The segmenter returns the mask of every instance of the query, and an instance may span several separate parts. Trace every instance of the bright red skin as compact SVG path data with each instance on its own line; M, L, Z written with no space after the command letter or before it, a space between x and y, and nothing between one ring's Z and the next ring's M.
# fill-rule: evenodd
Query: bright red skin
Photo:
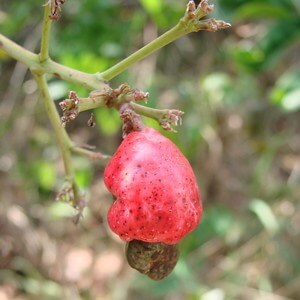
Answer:
M104 181L106 186L116 198L108 213L108 223L111 229L124 241L139 240L147 242L163 242L167 244L175 244L198 225L202 215L202 205L196 178L188 161L173 143L154 129L148 128L139 131L134 131L125 138L106 167L104 173Z

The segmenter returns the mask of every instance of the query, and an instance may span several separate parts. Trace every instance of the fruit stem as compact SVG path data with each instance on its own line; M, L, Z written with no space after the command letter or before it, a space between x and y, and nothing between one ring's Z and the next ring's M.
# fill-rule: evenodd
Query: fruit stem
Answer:
M120 106L119 110L120 114L120 117L123 123L122 130L123 134L123 138L131 132L134 131L140 131L146 127L142 121L140 115L137 114L133 109L130 103L125 103Z

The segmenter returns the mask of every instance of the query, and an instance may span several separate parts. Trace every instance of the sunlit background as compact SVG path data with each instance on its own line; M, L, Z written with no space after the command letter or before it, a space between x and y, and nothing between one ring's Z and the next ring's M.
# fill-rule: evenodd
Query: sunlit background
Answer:
M300 81L300 2L296 0L215 0L214 17L233 23L232 28L215 33L207 32L194 33L180 39L139 63L112 81L110 86L115 87L124 82L150 93L149 107L174 108L185 111L182 126L177 128L178 133L164 133L177 144L192 164L201 188L205 212L201 225L180 243L181 258L172 275L160 282L154 282L128 267L124 254L124 243L111 233L106 223L106 212L113 199L103 185L102 176L105 163L75 156L76 178L89 197L89 202L79 226L72 222L75 212L68 204L54 201L56 192L64 183L64 171L60 155L44 108L38 98L37 85L24 65L17 63L0 50L0 199L0 299L39 299L186 300L261 299L265 300L300 299ZM61 63L88 72L104 70L144 45L177 23L185 9L186 1L126 0L67 0L63 6L62 17L53 27L50 56ZM40 40L43 1L0 0L0 31L28 49L38 52ZM103 153L112 154L121 140L120 122L116 111L102 108L94 111L96 128L86 126L91 112L83 113L66 128L76 143L94 145ZM49 76L49 86L53 100L63 100L71 89L83 97L89 93L82 88ZM159 128L154 121L145 118L146 125Z

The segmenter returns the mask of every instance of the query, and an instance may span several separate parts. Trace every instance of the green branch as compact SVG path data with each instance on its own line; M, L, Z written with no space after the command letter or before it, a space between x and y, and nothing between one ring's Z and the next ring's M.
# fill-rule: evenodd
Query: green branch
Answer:
M110 80L126 70L136 63L168 44L185 35L191 32L203 30L215 31L219 29L224 29L231 25L225 22L212 19L208 19L201 21L199 20L212 11L213 6L208 4L206 0L202 0L197 8L192 0L188 3L186 12L183 18L172 28L168 31L120 62L103 72L99 72L95 74L91 74L79 71L54 62L49 57L48 50L50 34L51 22L49 18L49 4L45 8L44 21L42 41L40 57L18 45L0 34L0 47L12 57L24 63L32 70L50 74L61 79L83 86L89 89L101 89L108 85L103 80Z
M41 50L39 56L40 61L41 63L49 59L49 52L50 36L52 20L49 17L51 10L51 8L49 4L47 4L45 5L44 14L43 25L41 43Z
M56 137L58 145L60 149L63 160L66 177L68 183L71 189L67 189L68 191L68 200L72 203L75 208L79 208L81 200L80 190L77 184L76 184L71 152L71 150L74 146L67 133L64 127L62 127L60 117L57 110L54 102L51 98L48 87L45 73L40 70L35 69L30 66L31 71L35 78L43 101L46 112L48 116ZM41 49L39 57L40 65L49 60L49 45L51 25L51 21L49 17L50 11L50 7L49 3L45 5L43 25L42 30ZM22 49L17 49L17 55Z
M196 32L200 30L216 31L225 28L230 27L230 24L223 21L212 19L208 19L201 21L201 19L213 10L213 5L208 4L207 0L202 0L196 8L194 1L188 1L187 8L185 14L175 26L154 40L115 65L103 72L99 72L96 74L99 79L110 80L126 70L133 65L139 61L150 55L161 48L187 34L192 32Z
M48 60L47 62L41 65L41 70L58 78L84 87L90 90L97 89L101 89L105 88L109 85L108 84L102 80L97 78L94 74L92 74L76 70L58 63L51 60Z
M139 61L150 55L161 48L177 39L186 33L184 30L178 23L177 25L165 33L154 40L137 51L125 59L103 72L96 73L99 79L110 80L118 75Z
M105 160L110 158L111 156L103 154L99 152L95 152L81 147L73 146L71 149L72 152L77 154L85 156L92 159Z
M130 104L135 112L140 115L157 120L159 123L170 111L170 109L158 109L145 106L137 104L138 103L131 102Z
M119 110L125 104L129 105L130 109L139 115L145 116L154 119L166 130L174 130L172 126L180 124L183 112L175 109L157 109L137 104L136 101L147 101L149 93L141 91L142 90L132 89L128 84L123 84L115 89L108 89L100 91L92 91L88 97L84 98L79 97L75 92L71 91L68 98L60 102L59 104L63 112L62 121L63 125L65 125L69 122L74 120L78 115L81 112L103 106L104 107L114 107Z
M33 73L37 82L40 93L48 116L51 124L53 128L61 153L63 160L67 181L71 184L73 192L73 206L77 208L80 195L79 188L75 182L73 165L72 163L71 150L74 146L65 130L61 125L60 117L59 116L54 102L51 98L47 84L45 76L37 73Z
M64 161L67 173L69 173L70 177L73 177L71 164L69 155L70 149L73 145L68 135L65 130L61 125L60 117L58 113L56 108L55 103L51 98L45 77L45 75L36 74L34 73L35 78L37 82L39 90L41 94L41 98L43 102L51 124L54 130L59 145L62 150L64 158Z
M34 72L45 73L49 74L53 76L64 80L84 87L88 89L100 89L104 88L108 86L103 80L99 80L96 75L83 72L68 67L60 64L49 59L43 62L40 62L40 56L29 51L14 42L6 37L0 33L0 49L2 49L11 57L25 64L28 68Z
M0 33L0 49L2 49L11 57L23 63L30 68L41 68L39 67L40 65L38 55L31 52L22 47L6 37Z
M184 113L184 112L174 109L157 109L140 105L134 102L130 102L130 105L136 114L144 116L156 120L162 128L168 131L172 131L176 132L173 127L173 126L177 126L179 124L181 125L182 120L181 118Z

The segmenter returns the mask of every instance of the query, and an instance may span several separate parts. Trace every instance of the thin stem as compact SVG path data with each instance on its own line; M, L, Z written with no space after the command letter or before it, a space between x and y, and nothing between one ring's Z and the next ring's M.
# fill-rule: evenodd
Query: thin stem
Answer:
M207 0L202 0L196 8L194 1L190 0L187 5L186 11L184 15L175 26L131 55L115 65L103 72L100 72L96 74L99 78L106 80L110 80L118 75L139 61L161 48L179 38L182 36L191 32L196 32L200 30L204 30L215 31L219 29L229 28L230 24L223 21L219 21L214 19L209 19L202 21L199 20L201 19L213 10L213 5L210 5Z
M72 161L71 153L71 149L73 146L72 142L69 137L65 129L61 126L61 122L54 102L51 98L47 84L45 76L40 74L34 73L35 78L37 82L40 93L47 113L54 131L57 140L62 156L66 174L67 179L71 184L73 189L75 202L74 205L76 205L76 202L79 198L80 193L78 187L75 182L74 177L74 171Z
M141 115L160 121L162 117L169 113L170 109L157 109L137 104L138 103L131 102L130 104L133 109L137 114Z
M41 97L43 101L52 126L54 130L56 136L64 158L64 161L67 173L69 173L71 178L73 176L72 171L70 160L70 149L73 145L65 129L61 126L61 122L55 105L53 100L52 100L50 95L45 77L45 75L40 75L34 74L36 80L42 97Z
M0 49L2 49L11 57L23 63L29 67L29 68L33 67L34 68L39 68L39 60L38 55L31 52L19 45L14 42L0 33Z
M187 33L188 33L182 25L179 22L178 24L160 36L131 55L115 65L103 72L100 72L96 74L99 78L106 80L110 80L118 75L130 67L137 62L148 56L159 49L172 42Z
M74 119L79 113L84 111L107 106L107 95L104 93L100 94L102 93L86 98L81 98L77 97L73 99L66 99L59 104L63 107L65 123ZM155 120L160 124L167 130L171 130L168 124L172 124L177 125L177 122L181 123L180 122L183 112L178 110L170 109L157 109L138 104L133 101L128 102L126 101L122 103L129 103L131 108L133 109L136 114L151 118ZM114 107L120 107L120 103L119 105ZM113 99L110 100L113 102Z
M40 67L43 71L56 77L67 81L72 83L77 84L91 90L96 89L101 89L100 90L108 86L108 84L103 81L104 80L98 79L96 75L76 70L58 63L51 60L46 60L48 61L40 66Z
M103 80L99 80L96 75L83 72L68 67L60 64L49 59L41 63L39 61L39 55L33 53L27 50L6 37L0 33L0 49L3 49L8 55L17 60L23 63L29 67L33 72L47 73L56 77L67 81L73 83L77 84L89 89L101 89L108 86Z
M45 36L42 41L42 50L41 54L46 60L41 59L40 63L38 55L32 53L23 48L0 34L0 47L8 53L12 57L24 63L32 70L50 74L57 77L83 86L90 89L100 89L108 85L103 80L109 80L115 77L130 67L137 62L143 59L159 49L179 38L184 35L194 31L205 30L213 31L226 28L231 25L223 21L219 21L212 19L207 19L206 21L200 22L197 20L207 14L200 11L195 19L190 19L189 15L185 15L178 23L178 24L171 29L142 48L112 67L103 72L99 72L95 74L84 73L57 63L46 58L48 55L48 46L51 21L44 21L44 28Z
M80 98L80 100L78 104L78 113L89 110L94 109L100 107L105 107L106 105L106 100L104 96L103 97L91 98Z
M71 148L71 151L77 154L85 156L89 158L101 160L104 160L110 158L111 156L103 154L99 152L96 152L80 147L75 146Z
M168 109L157 109L138 104L132 101L130 104L134 111L138 114L154 119L159 121L161 117L165 116L170 110ZM105 107L106 105L106 100L104 96L103 97L97 96L99 97L91 98L79 98L79 101L77 105L78 111L78 113L100 107Z
M50 36L52 20L49 18L50 12L50 5L48 2L45 6L44 11L44 17L43 22L41 44L41 50L39 55L40 61L41 62L42 62L46 61L49 57L49 52Z
M172 131L176 132L176 131L173 127L173 126L177 126L179 123L181 126L182 120L182 116L184 112L174 109L156 109L143 106L137 104L133 102L130 103L130 104L135 113L154 119L159 123L162 128L168 131Z
M11 56L27 65L32 70L51 74L62 79L79 84L87 88L96 89L102 89L105 85L104 80L109 80L115 77L130 67L137 62L148 56L154 52L184 35L194 31L205 30L214 31L227 28L231 25L223 21L219 21L214 19L209 19L202 21L199 20L213 10L213 6L208 4L207 0L202 0L196 9L194 1L188 2L186 13L174 27L142 48L112 67L103 72L99 72L95 74L90 74L78 71L64 66L50 60L48 52L51 25L51 21L49 18L50 6L46 5L44 17L42 44L40 58L36 55L26 50L0 34L0 47L4 50Z

